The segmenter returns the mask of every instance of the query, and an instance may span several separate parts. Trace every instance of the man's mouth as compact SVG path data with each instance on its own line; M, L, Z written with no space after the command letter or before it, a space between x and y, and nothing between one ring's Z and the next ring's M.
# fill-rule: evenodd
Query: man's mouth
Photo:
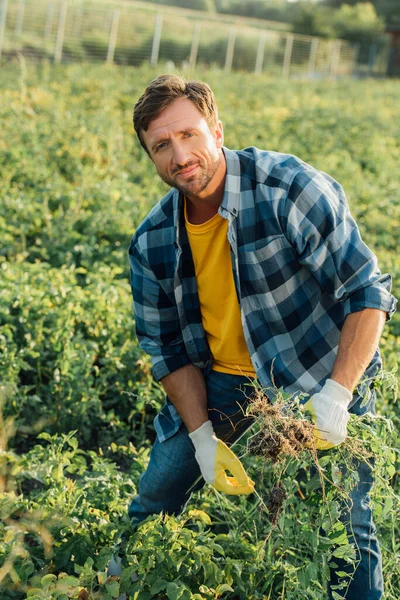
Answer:
M194 174L197 169L199 165L197 164L193 165L191 165L184 169L180 170L177 174L177 176L179 176L185 178L189 177Z

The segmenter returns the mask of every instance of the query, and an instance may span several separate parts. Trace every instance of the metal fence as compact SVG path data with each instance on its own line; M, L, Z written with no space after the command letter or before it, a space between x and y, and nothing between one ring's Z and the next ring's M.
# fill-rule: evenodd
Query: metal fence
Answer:
M137 65L147 62L154 66L160 61L171 61L178 67L194 70L197 65L215 66L227 71L236 70L277 75L285 77L330 78L352 75L356 69L358 50L347 42L300 35L282 31L263 28L262 20L252 27L244 22L228 23L222 18L200 18L202 13L169 8L136 2L122 2L105 3L80 0L0 0L0 57L2 61L11 60L19 54L40 59L48 59L58 62L87 61L103 61L116 64ZM375 58L374 64L368 66L369 74L378 73L383 63Z

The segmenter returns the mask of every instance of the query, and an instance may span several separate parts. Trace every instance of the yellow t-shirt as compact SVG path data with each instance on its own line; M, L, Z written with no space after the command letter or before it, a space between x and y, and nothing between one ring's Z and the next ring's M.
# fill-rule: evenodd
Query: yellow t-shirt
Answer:
M185 222L194 263L203 325L213 357L212 369L219 372L256 377L244 337L238 301L233 276L229 242L227 238L228 221L222 217L218 213L204 223L196 225L188 221L185 201Z

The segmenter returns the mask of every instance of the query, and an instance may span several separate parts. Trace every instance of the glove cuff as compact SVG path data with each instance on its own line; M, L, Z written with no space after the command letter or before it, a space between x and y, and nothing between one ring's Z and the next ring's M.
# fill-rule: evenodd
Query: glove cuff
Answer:
M330 397L335 399L336 402L346 408L352 399L352 393L346 388L334 380L330 379L327 379L320 393L326 394Z
M198 428L189 434L189 436L194 445L196 450L198 447L202 446L208 442L209 442L211 438L215 435L212 424L210 420L209 420L204 423Z

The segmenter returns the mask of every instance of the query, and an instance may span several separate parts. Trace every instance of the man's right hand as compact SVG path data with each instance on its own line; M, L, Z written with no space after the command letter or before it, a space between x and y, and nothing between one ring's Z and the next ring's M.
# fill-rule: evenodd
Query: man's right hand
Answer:
M238 458L223 441L217 438L214 432L211 421L207 421L189 435L195 448L195 457L200 467L201 472L206 482L211 484L219 491L233 495L245 495L253 492L255 483L247 475L243 466ZM234 477L229 477L226 472L228 469Z

